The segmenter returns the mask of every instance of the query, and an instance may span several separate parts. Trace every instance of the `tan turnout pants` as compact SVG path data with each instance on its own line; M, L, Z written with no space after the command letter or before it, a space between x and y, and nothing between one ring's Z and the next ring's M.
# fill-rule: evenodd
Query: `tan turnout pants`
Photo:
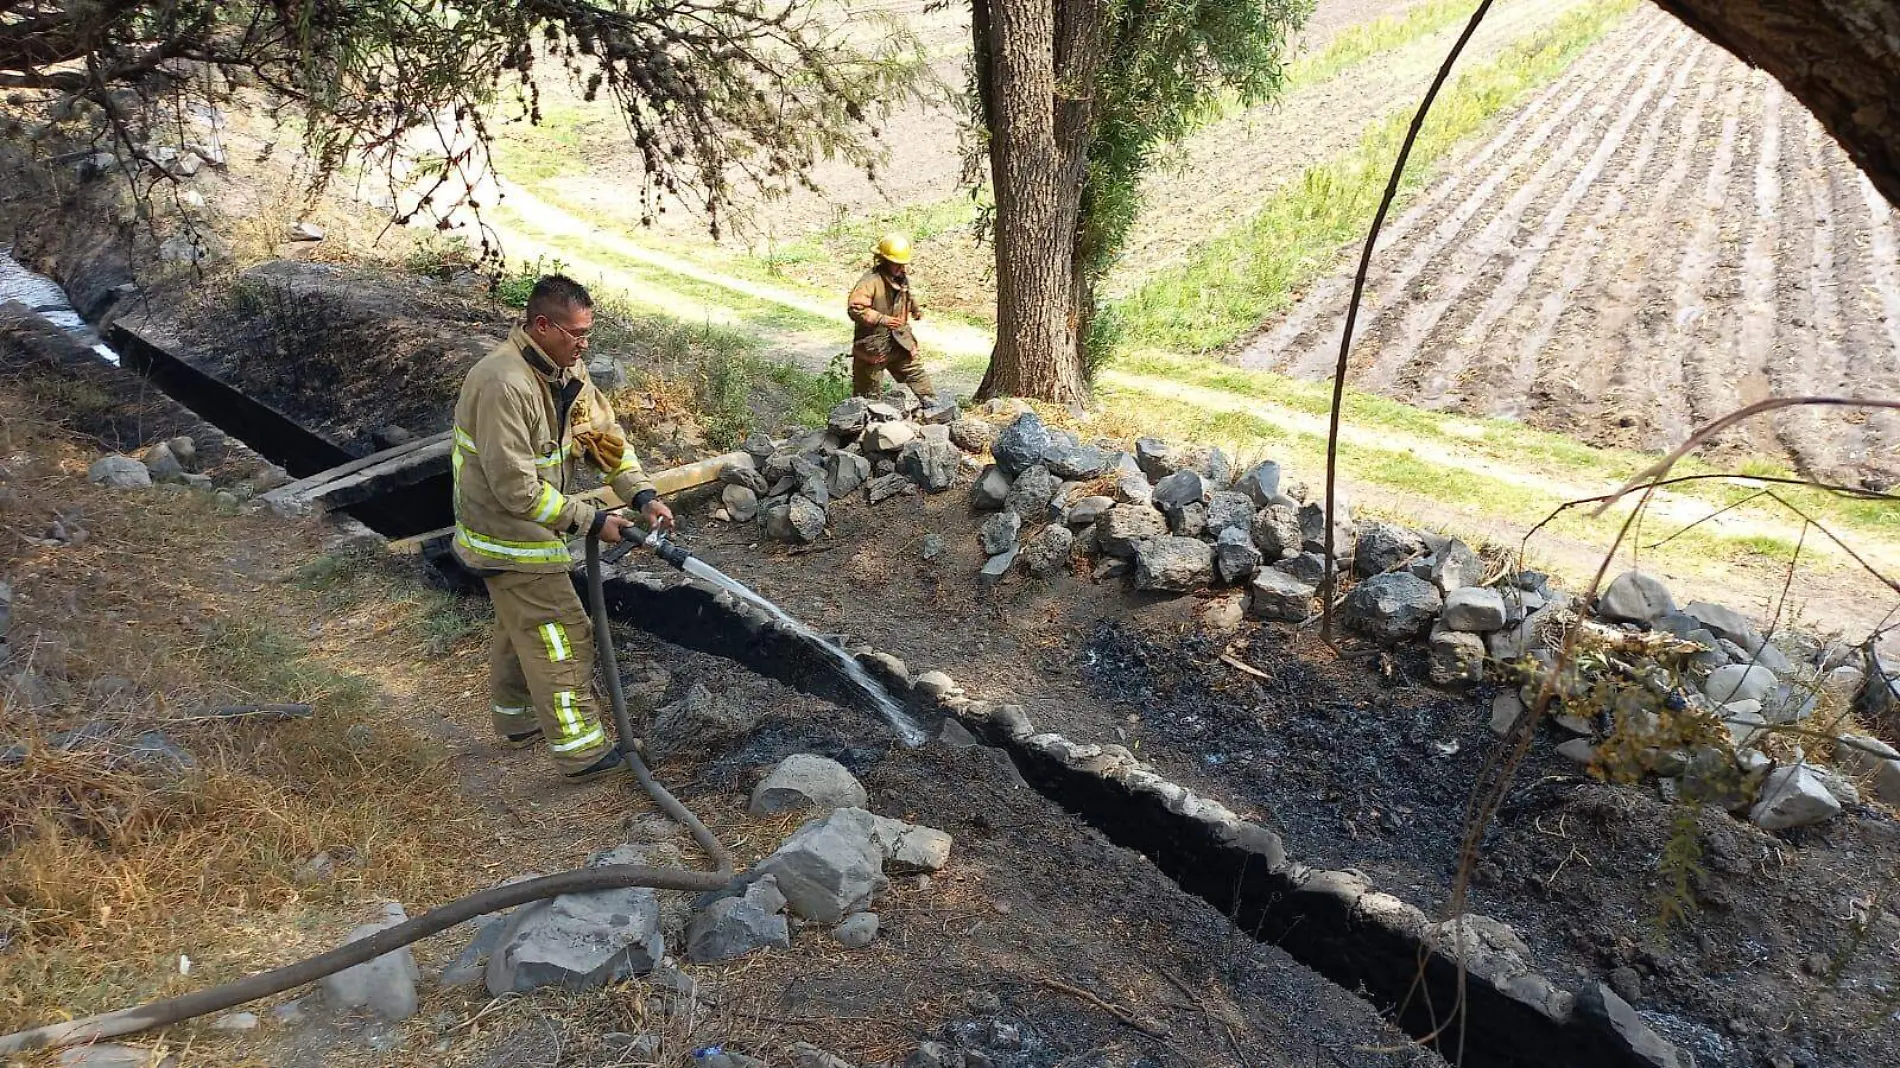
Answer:
M861 397L875 397L879 394L883 372L888 371L897 383L909 386L919 398L934 396L935 390L921 356L894 344L890 347L892 354L882 363L876 363L862 354L854 354L852 361L853 395Z
M613 746L599 716L599 704L594 695L595 644L590 620L567 573L510 573L484 577L497 618L490 654L490 685L493 726L499 735L524 735L539 725L552 760L564 775L588 769Z

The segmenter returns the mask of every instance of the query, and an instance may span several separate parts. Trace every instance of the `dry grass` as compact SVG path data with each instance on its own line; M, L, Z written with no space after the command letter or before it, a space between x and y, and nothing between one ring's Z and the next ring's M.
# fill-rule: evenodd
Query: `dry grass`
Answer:
M0 517L14 599L9 677L27 667L55 682L51 701L30 706L10 684L0 707L0 737L27 745L25 760L0 768L0 940L0 1031L195 988L282 963L324 943L381 897L425 906L491 881L464 861L482 820L465 811L440 749L403 726L357 660L316 650L303 638L313 622L344 608L374 614L407 643L382 642L380 655L440 642L439 604L418 587L373 574L325 589L286 579L316 555L316 532L254 517L220 516L209 495L165 490L112 494L85 483L93 449L51 429L28 400L0 393L0 442L14 499ZM160 729L191 752L200 766L183 774L111 759L110 750L52 748L49 738L86 723L104 724L119 745L139 731ZM219 705L264 701L309 703L316 713L304 721L225 720L208 715ZM82 543L48 547L39 541L54 513L80 516L91 537ZM336 859L336 876L312 886L299 886L295 869L319 850ZM196 963L189 976L180 975L180 954Z

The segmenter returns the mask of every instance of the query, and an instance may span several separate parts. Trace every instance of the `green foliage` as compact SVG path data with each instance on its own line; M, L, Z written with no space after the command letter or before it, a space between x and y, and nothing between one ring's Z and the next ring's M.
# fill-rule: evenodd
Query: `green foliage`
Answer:
M1312 0L1125 0L1111 5L1108 55L1099 84L1088 89L1099 96L1101 110L1088 161L1074 255L1085 311L1093 311L1093 289L1119 256L1138 211L1140 179L1161 147L1177 141L1230 99L1247 106L1267 100L1284 82L1283 54L1287 40L1311 13ZM1120 327L1117 318L1084 328L1084 365L1091 370L1103 359Z
M510 307L525 308L534 286L541 277L550 273L566 273L568 268L565 262L558 258L550 260L538 255L532 264L522 261L517 261L507 266L494 283L493 293L497 300Z

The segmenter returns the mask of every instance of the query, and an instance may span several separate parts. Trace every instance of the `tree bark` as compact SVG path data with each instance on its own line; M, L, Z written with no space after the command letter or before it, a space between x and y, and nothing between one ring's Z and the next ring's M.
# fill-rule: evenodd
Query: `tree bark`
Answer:
M1900 107L1893 103L1900 100L1900 4L1887 0L1658 0L1659 5L1717 44L1773 75L1821 121L1891 203L1900 204Z
M1073 262L1082 188L1098 108L1090 88L1104 61L1107 16L1102 0L977 0L982 6L972 24L988 23L978 68L991 125L990 163L996 202L995 247L998 294L997 343L977 396L1015 395L1040 399L1079 409L1089 398L1079 346Z

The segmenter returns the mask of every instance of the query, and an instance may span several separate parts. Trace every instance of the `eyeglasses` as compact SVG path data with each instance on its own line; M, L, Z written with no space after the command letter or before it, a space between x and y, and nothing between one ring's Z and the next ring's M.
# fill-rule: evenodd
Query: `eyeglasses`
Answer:
M585 344L589 341L592 329L575 332L550 319L549 323L577 344Z

